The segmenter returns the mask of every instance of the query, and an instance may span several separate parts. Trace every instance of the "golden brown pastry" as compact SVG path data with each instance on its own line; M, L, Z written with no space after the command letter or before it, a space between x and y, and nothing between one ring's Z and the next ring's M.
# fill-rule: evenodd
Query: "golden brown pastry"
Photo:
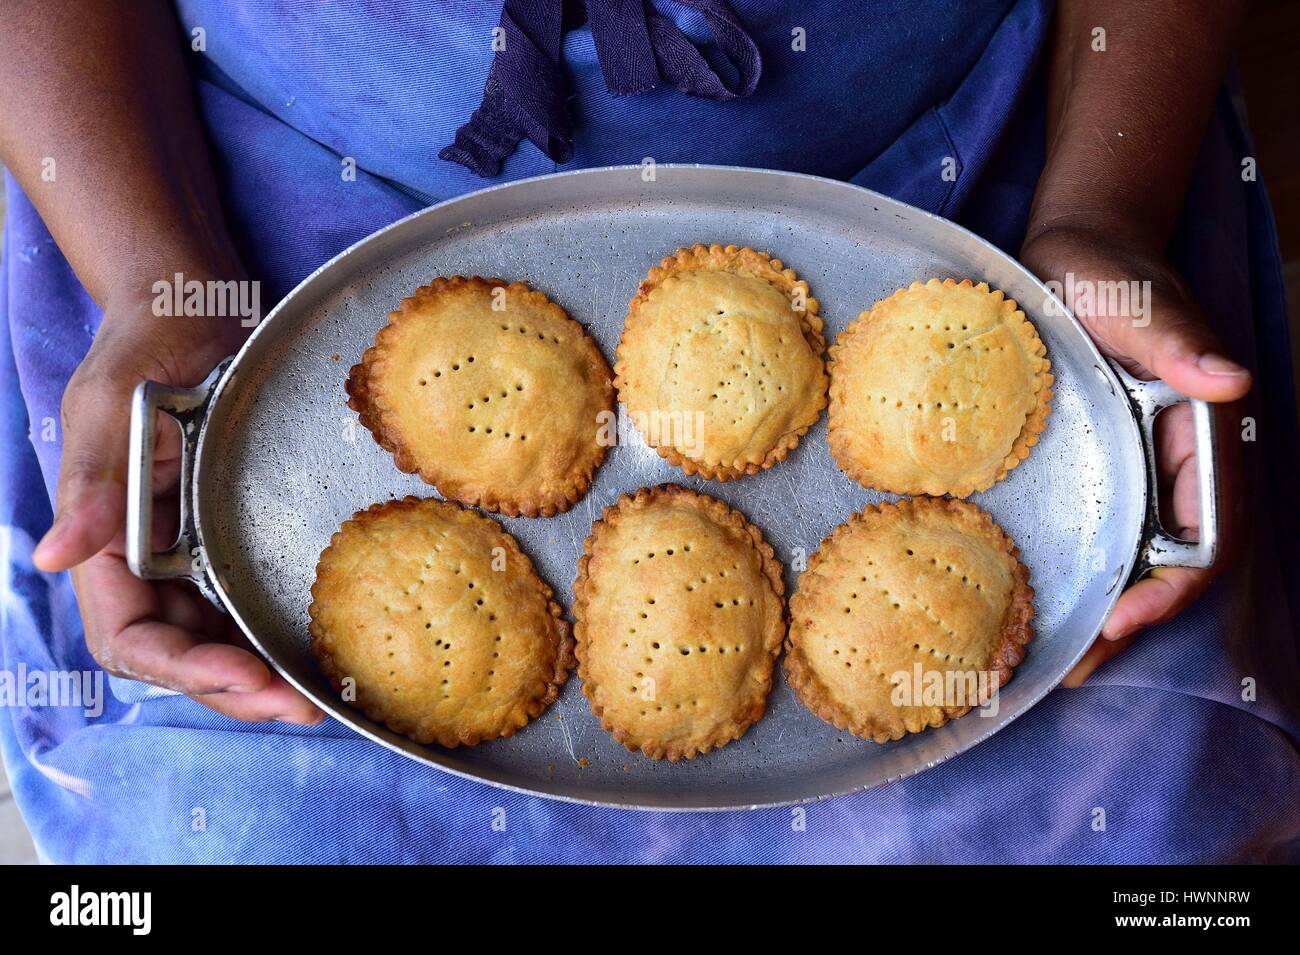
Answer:
M725 481L765 469L784 459L819 416L826 403L827 377L822 356L825 348L817 300L809 295L807 284L778 260L748 248L697 245L681 249L650 271L631 303L616 359L618 394L635 426L660 455L689 474Z
M557 305L522 283L455 276L436 279L403 301L348 378L349 405L404 472L417 473L449 499L514 516L550 516L566 510L585 493L606 452L614 402L610 370L592 338Z
M991 487L1027 457L1047 424L1053 379L1043 343L1016 303L983 283L933 279L924 284L916 283L879 302L842 332L832 350L828 444L840 469L863 486L893 493L965 496Z
M313 652L336 690L366 715L417 741L453 747L511 735L554 702L572 664L572 641L558 605L515 540L491 519L451 503L410 497L376 504L345 522L320 557L309 610Z
M918 498L867 508L834 530L812 557L791 600L791 624L785 662L787 681L803 704L828 723L882 743L960 717L1009 680L1032 634L1033 594L1017 548L1003 530L975 505L963 501Z
M629 749L653 758L689 759L737 738L763 714L784 632L782 569L758 530L725 503L672 484L622 496L594 525L579 563L574 608L582 689L607 730Z

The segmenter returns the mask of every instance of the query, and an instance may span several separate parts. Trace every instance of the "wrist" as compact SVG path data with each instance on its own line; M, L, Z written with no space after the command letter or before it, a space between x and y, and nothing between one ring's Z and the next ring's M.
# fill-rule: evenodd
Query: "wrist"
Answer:
M1042 278L1060 278L1055 273L1065 270L1080 272L1096 271L1102 278L1113 272L1116 279L1137 273L1159 285L1180 284L1161 244L1130 229L1110 225L1085 217L1061 219L1028 232L1019 254L1021 261Z
M1142 216L1129 207L1119 208L1110 205L1066 204L1045 203L1037 199L1030 215L1022 250L1051 239L1067 237L1077 242L1095 242L1103 246L1135 256L1163 256L1164 239L1142 224Z
M221 359L237 351L272 303L262 303L260 283L250 281L235 256L207 255L161 255L121 271L103 303L103 320L99 335L166 362L169 380L179 384L195 384Z

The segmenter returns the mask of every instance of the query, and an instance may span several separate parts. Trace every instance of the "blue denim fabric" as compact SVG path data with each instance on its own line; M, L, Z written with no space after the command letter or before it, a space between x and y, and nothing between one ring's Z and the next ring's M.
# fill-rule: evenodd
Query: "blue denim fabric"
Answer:
M44 855L55 861L1079 861L1202 861L1300 856L1300 727L1273 701L1242 702L1241 671L1224 649L1240 633L1295 651L1295 508L1268 490L1270 474L1296 473L1293 399L1275 239L1263 185L1241 181L1239 162L1251 147L1231 101L1223 99L1209 130L1172 251L1233 355L1259 373L1260 440L1247 446L1254 531L1246 559L1179 619L1151 631L1080 690L1059 690L987 743L914 779L807 807L802 830L787 809L743 813L652 814L581 807L508 793L416 765L330 721L316 729L237 724L181 697L116 679L104 714L88 719L79 710L21 705L0 709L0 745L17 800ZM1043 94L1039 60L1050 10L1041 0L877 2L854 14L830 1L788 5L736 0L733 5L763 51L764 75L754 96L727 104L688 98L669 88L625 98L608 94L586 28L568 33L562 50L576 129L572 168L643 160L729 163L795 170L855 181L956 219L1015 251L1043 159ZM436 156L477 104L491 57L487 41L501 9L497 3L394 4L359 16L336 4L247 5L181 0L184 28L204 27L207 52L192 56L196 93L233 232L269 303L346 245L428 202L482 187L486 181ZM0 298L0 641L4 668L91 669L68 577L35 572L30 549L48 524L60 444L42 439L68 379L91 341L99 316L24 195L10 182ZM554 171L557 166L525 141L495 182ZM659 4L698 43L709 35L699 17L665 0ZM341 157L357 160L357 181L341 180ZM950 183L936 172L950 156L960 172ZM807 52L791 50L793 28L806 30ZM495 809L506 811L505 831L493 829Z

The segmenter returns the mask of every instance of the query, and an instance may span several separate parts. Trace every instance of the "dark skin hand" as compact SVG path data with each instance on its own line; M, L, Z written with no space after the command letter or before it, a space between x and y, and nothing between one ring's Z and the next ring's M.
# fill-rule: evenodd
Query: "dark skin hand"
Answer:
M169 5L159 0L98 0L94 3L37 0L7 4L0 36L0 156L31 198L82 283L105 313L94 343L69 383L62 405L63 450L55 522L33 556L38 567L49 572L71 569L90 650L107 671L181 691L219 712L241 719L317 723L324 715L243 644L234 625L188 585L140 581L129 571L123 555L128 425L133 388L145 378L188 386L199 383L217 362L237 349L248 332L236 318L172 318L153 315L151 287L178 272L197 280L243 278L243 270L228 237L181 53L181 35ZM159 514L175 514L175 489L179 472L179 434L174 425L159 421L155 481ZM56 161L54 182L42 177L46 156Z
M240 642L236 628L186 585L139 581L122 558L130 393L142 379L196 385L247 333L237 319L159 318L151 310L153 283L181 271L190 280L243 278L244 272L227 234L171 10L163 0L15 0L6 6L0 37L0 158L16 176L104 317L92 348L70 382L63 404L63 452L55 521L33 558L44 571L72 570L90 649L105 670L175 689L236 719L316 723L324 716ZM1245 0L1062 0L1049 55L1052 69L1048 162L1038 192L1022 258L1043 278L1152 279L1156 296L1150 326L1138 330L1125 316L1079 315L1102 348L1137 371L1164 378L1183 393L1213 401L1233 401L1250 389L1250 375L1220 357L1217 345L1163 254ZM1168 570L1138 583L1122 597L1096 646L1066 682L1075 685L1141 629L1178 613L1206 586L1209 572ZM1195 493L1188 423L1176 420L1164 430L1161 463L1173 488L1176 529L1195 530ZM156 462L157 515L174 514L179 448L177 429L160 422ZM1107 28L1109 52L1096 54L1088 48L1092 26ZM54 183L41 177L46 156L58 163ZM166 527L157 527L156 544L166 544Z
M1239 400L1251 389L1250 373L1226 357L1192 297L1164 254L1247 2L1243 0L1065 0L1058 4L1050 64L1047 161L1032 211L1021 259L1043 279L1064 283L1067 271L1079 281L1151 281L1150 314L1137 323L1133 314L1110 314L1104 303L1067 302L1101 349L1140 378L1161 378L1185 395L1218 404ZM1078 687L1096 668L1128 646L1141 629L1172 619L1200 595L1221 567L1208 569L1160 568L1125 591L1104 626L1102 635L1064 682ZM1162 416L1157 457L1174 513L1162 515L1172 533L1195 539L1198 519L1195 459L1189 408L1181 406ZM1226 448L1220 471L1227 489L1236 482L1234 449ZM1106 30L1106 51L1093 50L1094 27Z

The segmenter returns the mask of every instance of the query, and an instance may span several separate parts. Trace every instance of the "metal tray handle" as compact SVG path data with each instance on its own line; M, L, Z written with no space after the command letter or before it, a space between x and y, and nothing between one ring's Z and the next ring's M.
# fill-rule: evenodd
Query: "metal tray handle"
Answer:
M1165 567L1209 568L1214 562L1218 551L1219 533L1219 502L1218 441L1214 410L1208 403L1182 395L1162 380L1144 381L1134 378L1112 360L1112 366L1132 403L1142 435L1150 493L1148 497L1146 523L1135 575L1139 577L1152 568ZM1199 505L1199 532L1197 541L1188 541L1175 537L1166 531L1161 520L1155 434L1155 420L1160 411L1179 403L1190 403L1193 419Z
M217 366L202 383L192 389L148 381L140 383L134 391L131 416L126 531L126 556L131 570L142 579L184 578L192 581L209 600L220 607L220 601L205 572L205 558L196 532L192 483L198 439L215 388L232 359L226 359ZM182 441L179 504L179 531L176 541L166 551L154 552L152 548L153 476L156 414L160 411L174 417L181 429Z

